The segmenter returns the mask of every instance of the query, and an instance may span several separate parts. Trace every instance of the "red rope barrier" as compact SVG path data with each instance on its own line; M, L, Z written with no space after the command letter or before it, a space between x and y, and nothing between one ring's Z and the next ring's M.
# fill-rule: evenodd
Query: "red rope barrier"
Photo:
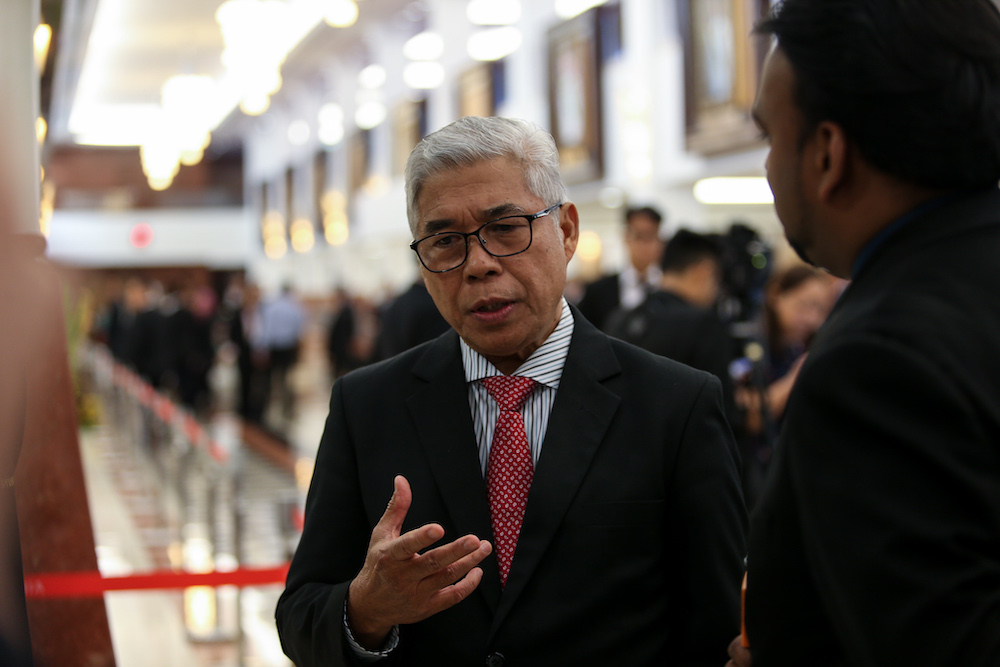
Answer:
M240 587L276 584L284 584L290 564L286 563L280 566L265 568L242 568L227 572L215 571L204 573L175 572L170 570L115 577L104 577L97 571L79 572L59 572L25 575L24 582L26 599L95 597L111 591L180 589L196 586L236 586Z
M162 422L180 430L184 436L193 446L205 449L219 463L227 463L228 453L207 433L202 425L184 408L178 405L166 396L158 392L147 382L126 366L114 360L105 349L97 354L98 363L109 365L112 381L128 393L143 406L149 409Z

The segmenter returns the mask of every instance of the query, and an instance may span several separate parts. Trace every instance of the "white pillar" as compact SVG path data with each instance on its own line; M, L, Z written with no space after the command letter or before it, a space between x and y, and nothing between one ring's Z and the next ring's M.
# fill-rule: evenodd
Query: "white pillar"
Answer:
M0 99L5 100L0 106L0 144L3 148L0 159L0 205L2 209L1 229L17 233L39 233L40 170L39 151L35 127L39 106L39 76L34 62L33 33L39 22L40 11L39 0L6 0L0 4Z

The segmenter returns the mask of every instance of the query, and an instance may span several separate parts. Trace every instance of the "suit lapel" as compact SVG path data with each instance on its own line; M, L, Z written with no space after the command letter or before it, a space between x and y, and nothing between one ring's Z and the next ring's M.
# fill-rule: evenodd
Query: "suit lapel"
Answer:
M407 407L416 426L418 437L456 533L445 538L451 540L471 533L482 539L493 540L486 487L480 466L457 336L454 331L449 331L434 342L414 367L413 374L424 381L407 400ZM478 588L493 611L496 607L500 596L499 573L495 558L490 557L481 566L485 575Z
M603 380L619 373L620 369L607 338L574 310L575 324L573 337L530 492L523 524L509 577L494 619L491 638L496 632L521 593L525 589L566 514L588 470L619 404L619 397L604 386Z

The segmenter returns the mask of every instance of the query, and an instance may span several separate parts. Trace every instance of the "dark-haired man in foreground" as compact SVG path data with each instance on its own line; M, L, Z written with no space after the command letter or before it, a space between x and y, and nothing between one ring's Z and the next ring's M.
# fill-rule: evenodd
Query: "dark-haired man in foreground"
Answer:
M848 665L994 666L1000 664L1000 229L1000 15L991 0L785 0L757 30L777 37L765 67L753 115L771 143L766 171L788 239L804 258L852 282L815 340L791 396L774 461L751 522L745 619L750 653L736 642L729 648L734 664L755 666Z

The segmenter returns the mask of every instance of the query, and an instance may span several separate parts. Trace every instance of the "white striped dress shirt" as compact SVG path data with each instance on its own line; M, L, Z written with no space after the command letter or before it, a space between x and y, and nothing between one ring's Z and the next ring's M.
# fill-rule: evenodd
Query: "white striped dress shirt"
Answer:
M533 464L537 465L549 418L563 371L574 327L574 319L567 302L563 299L560 319L555 329L545 341L512 375L528 377L539 384L529 396L521 410L521 414L524 421ZM503 375L495 366L466 344L464 340L460 340L463 365L468 385L468 395L479 452L481 468L485 477L490 447L496 422L500 412L499 406L479 380L484 378Z

